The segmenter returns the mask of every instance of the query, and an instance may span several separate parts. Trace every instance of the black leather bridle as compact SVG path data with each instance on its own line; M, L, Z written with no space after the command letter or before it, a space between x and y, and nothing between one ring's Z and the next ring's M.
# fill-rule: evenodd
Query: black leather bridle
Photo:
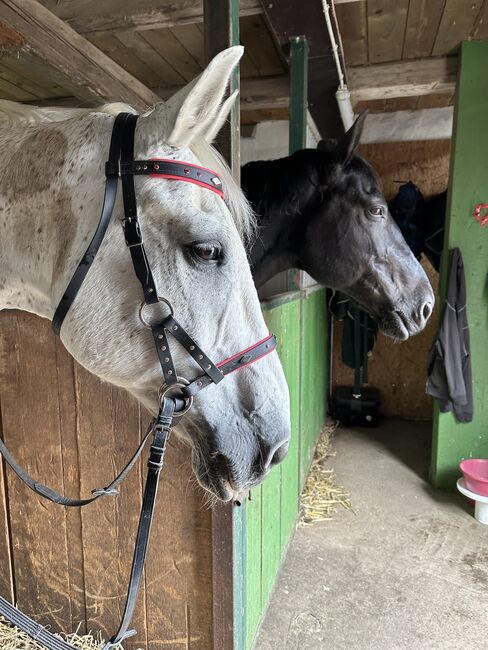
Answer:
M122 222L126 244L129 250L136 275L141 285L144 297L139 313L142 323L151 329L162 373L163 381L159 392L160 404L158 415L151 423L145 437L133 456L115 480L105 488L92 489L92 496L85 499L71 499L36 481L21 468L0 439L0 453L19 478L39 495L53 502L67 506L84 506L103 496L117 494L117 488L134 465L150 436L153 436L148 463L147 476L124 614L117 632L103 648L108 650L136 632L129 627L136 602L147 551L159 478L163 463L164 453L174 417L183 415L191 407L195 394L212 383L217 384L229 374L259 360L276 348L276 339L272 333L250 347L217 364L213 363L179 322L175 319L173 306L167 299L159 296L143 241L141 225L138 219L134 180L135 175L158 177L193 183L212 191L224 198L222 183L219 175L201 166L170 159L134 160L134 136L138 115L120 113L114 121L108 161L105 168L106 180L105 194L100 218L97 228L56 309L52 323L54 331L59 335L64 320L80 289L106 233L115 205L119 178L122 182L124 217ZM33 621L0 596L0 613L32 637L52 650L72 650L72 646ZM170 348L168 334L175 338L200 367L203 373L190 380L177 375ZM171 312L162 321L151 324L145 317L146 306L164 302Z

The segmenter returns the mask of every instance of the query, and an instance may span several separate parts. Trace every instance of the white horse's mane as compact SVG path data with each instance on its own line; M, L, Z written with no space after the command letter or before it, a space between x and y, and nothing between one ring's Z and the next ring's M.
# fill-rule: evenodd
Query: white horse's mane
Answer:
M138 113L130 105L118 102L104 104L95 108L41 107L23 104L7 100L0 100L0 126L34 126L48 123L61 122L71 119L77 116L84 116L91 113L105 113L115 116L121 112ZM243 193L235 181L228 166L220 154L207 142L201 137L192 142L190 148L203 165L216 170L222 178L225 194L225 200L244 243L249 243L255 233L256 224L253 212Z

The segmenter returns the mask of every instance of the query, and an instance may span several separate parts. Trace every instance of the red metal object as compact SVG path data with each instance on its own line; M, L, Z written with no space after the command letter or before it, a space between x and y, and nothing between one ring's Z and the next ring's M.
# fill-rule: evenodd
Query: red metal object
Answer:
M478 222L479 222L482 227L488 224L488 203L480 203L475 206L473 213L473 215Z

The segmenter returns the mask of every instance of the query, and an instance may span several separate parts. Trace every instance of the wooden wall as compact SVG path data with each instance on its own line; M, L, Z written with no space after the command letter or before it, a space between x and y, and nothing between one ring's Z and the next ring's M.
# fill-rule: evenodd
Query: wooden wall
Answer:
M432 419L432 399L425 394L426 368L427 353L435 335L439 314L439 304L437 299L434 312L425 330L420 334L400 344L380 334L369 365L369 385L380 388L382 398L381 411L383 415L425 420ZM360 152L373 166L381 178L386 198L390 200L396 195L401 181L414 181L426 197L442 192L448 186L450 141L431 141L371 144L362 146ZM334 322L334 344L333 385L353 385L353 371L342 364L341 359L342 322ZM437 293L438 275L425 258L423 265Z
M90 488L107 485L133 452L150 419L126 393L103 384L72 361L46 321L27 314L3 312L0 317L1 357L0 399L2 437L17 459L38 479L72 496L88 495ZM43 501L31 492L0 462L0 595L16 601L25 612L53 630L73 632L81 622L83 630L101 631L106 638L115 632L121 616L142 495L144 462L138 464L122 487L118 498L100 500L84 509L65 509ZM212 643L212 561L210 513L203 504L202 492L192 486L189 452L173 436L166 457L145 577L134 622L138 635L124 644L128 650L143 647L153 650L208 650Z

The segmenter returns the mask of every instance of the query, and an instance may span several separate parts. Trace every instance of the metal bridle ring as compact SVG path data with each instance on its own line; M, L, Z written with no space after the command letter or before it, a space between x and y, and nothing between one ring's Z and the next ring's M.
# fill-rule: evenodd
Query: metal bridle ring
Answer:
M173 388L182 388L189 385L190 383L187 379L177 376L177 381L169 386L165 384L162 385L159 390L159 399L161 403L163 399ZM183 396L185 403L183 410L174 413L173 417L180 417L187 413L193 404L194 398L193 396L187 397Z
M144 301L141 304L139 311L139 317L144 326L150 329L152 328L151 324L148 322L144 316L144 308L150 305ZM158 295L158 303L149 303L152 304L165 303L169 307L171 316L174 316L174 308L171 302L167 299Z

